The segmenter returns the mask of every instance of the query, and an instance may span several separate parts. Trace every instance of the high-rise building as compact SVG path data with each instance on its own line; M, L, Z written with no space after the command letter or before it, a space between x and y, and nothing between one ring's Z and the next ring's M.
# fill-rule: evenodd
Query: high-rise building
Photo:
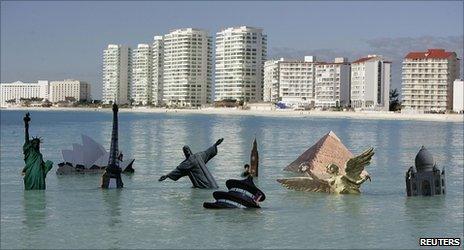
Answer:
M50 81L49 88L49 101L53 103L64 101L76 102L77 101L90 101L91 95L91 90L90 86L87 82L76 80L70 79L66 79L62 81Z
M198 107L211 102L212 80L212 39L205 30L189 28L174 30L164 36L163 42L164 47L163 64L163 100L166 105L173 106Z
M264 65L264 76L263 97L263 101L266 102L272 102L274 103L279 101L279 75L280 77L279 68L279 63L285 59L281 58L280 60L270 60L265 62Z
M279 66L279 70L280 74L279 79L279 95L281 101L287 104L299 106L314 106L314 82L315 62L313 57L305 57L305 61L282 61Z
M129 100L133 102L133 105L146 105L152 103L152 69L153 65L152 61L153 59L151 46L147 44L139 44L136 49L132 52L131 65L131 85L130 83L131 91L131 100Z
M453 110L454 112L463 113L464 111L464 83L462 79L456 79L453 84Z
M130 96L130 54L131 52L129 47L120 45L110 44L103 52L103 90L102 101L105 103L114 103L123 104L128 103Z
M290 105L305 106L313 106L314 104L315 61L306 59L310 57L305 57L305 61L279 61L279 91L280 101Z
M163 104L163 69L164 47L163 36L155 36L152 48L152 57L153 55L152 61L153 65L152 66L152 101L151 101L153 105L159 106Z
M267 54L267 38L262 29L244 26L223 29L216 34L215 94L215 101L230 99L255 102L262 101L263 97L263 84L264 64Z
M291 106L321 107L323 108L328 107L345 106L349 105L350 71L350 65L345 58L336 58L334 63L317 62L315 56L305 56L303 61L281 59L274 61L269 61L265 62L264 89L264 101L269 102L276 102L280 101Z
M460 67L456 52L448 52L443 49L428 49L428 51L422 52L411 52L407 54L403 61L402 72L402 90L403 110L412 110L422 112L451 110L453 103L453 81L459 77Z
M314 93L315 107L325 108L338 107L344 107L349 106L350 102L350 65L346 58L335 58L333 63L318 62L315 67L315 76Z
M45 99L49 99L49 85L48 81L41 80L36 83L24 83L20 81L15 82L11 83L0 83L0 107L5 107L9 105L7 104L12 104L16 105L20 103L21 99L26 99L37 98L45 100Z
M264 68L264 85L263 98L265 102L282 102L289 105L304 106L309 106L314 105L314 92L315 70L315 58L311 56L306 56L304 61L292 60L287 60L283 59L266 61Z
M389 97L391 73L391 62L384 60L382 56L374 55L368 55L367 57L361 58L355 61L351 65L351 107L356 108L365 109L388 110L389 106Z

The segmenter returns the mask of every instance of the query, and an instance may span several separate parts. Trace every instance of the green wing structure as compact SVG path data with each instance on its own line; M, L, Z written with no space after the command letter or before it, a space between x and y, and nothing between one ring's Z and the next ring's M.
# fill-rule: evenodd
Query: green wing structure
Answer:
M361 174L365 167L369 165L372 157L374 154L374 148L371 147L359 155L350 159L346 164L345 173L345 177L346 176L350 179L356 181L361 180L362 178Z

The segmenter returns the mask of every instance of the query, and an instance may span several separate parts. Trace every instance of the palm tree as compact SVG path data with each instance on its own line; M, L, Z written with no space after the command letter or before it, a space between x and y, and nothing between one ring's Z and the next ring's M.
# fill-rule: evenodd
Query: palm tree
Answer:
M389 110L392 111L397 111L401 110L401 103L399 100L399 95L400 95L397 89L396 88L392 90L390 90L389 95L390 104L389 105Z

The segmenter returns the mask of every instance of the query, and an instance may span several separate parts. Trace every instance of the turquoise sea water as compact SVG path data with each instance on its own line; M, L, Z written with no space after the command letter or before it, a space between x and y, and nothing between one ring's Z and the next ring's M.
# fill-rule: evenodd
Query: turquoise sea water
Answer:
M45 158L56 163L47 178L47 191L24 191L21 170L24 165L22 150L24 136L22 118L25 112L15 111L1 111L1 248L418 248L418 237L463 237L463 123L309 118L274 118L268 117L178 114L120 113L119 146L126 158L134 156L136 173L131 177L123 176L125 188L121 190L99 190L100 175L56 176L57 163L61 162L61 148L71 148L71 143L80 143L80 134L85 133L109 149L111 130L111 113L107 111L91 112L69 111L32 111L31 135L43 137L42 152ZM281 170L330 130L334 131L347 147L356 155L372 145L376 152L368 169L373 181L362 186L363 195L333 195L292 191L282 187L274 180L294 175ZM207 164L222 189L226 189L225 180L239 177L243 164L248 162L253 136L257 137L260 156L260 176L255 183L267 194L260 210L207 210L202 207L203 201L213 201L211 190L192 189L188 177L175 182L169 180L158 182L159 177L173 169L183 159L182 146L187 143L195 151L203 150L219 138L224 137L217 156ZM447 195L440 197L422 197L406 198L403 174L412 163L421 145L426 145L433 154L440 168L446 166Z

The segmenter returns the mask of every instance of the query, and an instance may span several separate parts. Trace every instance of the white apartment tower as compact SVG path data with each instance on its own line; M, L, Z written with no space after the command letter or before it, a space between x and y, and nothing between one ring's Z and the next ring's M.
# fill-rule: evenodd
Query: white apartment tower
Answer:
M389 106L389 96L391 77L391 62L383 60L382 56L374 55L368 55L367 57L361 58L355 61L351 65L351 107L355 108L364 109L388 110Z
M281 58L280 60L270 60L265 62L264 65L264 76L263 97L263 101L266 102L272 102L274 103L279 101L279 63L285 59Z
M119 104L127 104L130 97L130 71L129 73L130 65L130 48L126 46L111 44L103 51L103 90L102 101L105 103L115 102Z
M153 65L152 61L153 59L151 46L147 44L139 44L132 54L131 71L131 85L130 83L131 91L130 90L132 105L146 105L152 103L152 69Z
M153 65L152 66L152 98L151 102L153 105L160 106L163 104L163 69L164 47L163 36L155 36L152 48L152 57L153 55L152 61Z
M279 100L289 105L306 106L313 106L314 104L315 61L310 57L305 57L305 61L280 61L279 64ZM311 60L307 59L311 58Z
M453 84L453 110L454 112L463 113L464 111L464 81L461 79L456 79Z
M163 43L164 48L163 69L163 99L164 103L171 106L198 107L211 102L212 75L212 39L205 30L189 28L174 30L164 36Z
M448 52L443 49L428 49L428 51L422 52L411 52L407 54L403 61L402 72L402 90L403 110L411 110L420 112L452 110L453 102L453 82L459 77L460 71L459 60L455 52Z
M320 62L315 65L315 76L314 93L315 107L325 108L338 107L344 107L349 106L350 102L350 64L348 63L346 58L335 58L334 63L328 63Z
M329 107L345 106L349 105L350 91L350 65L345 58L336 58L334 63L317 62L315 56L305 56L304 61L286 60L282 59L274 61L273 60L265 62L264 77L264 101L269 102L276 102L280 101L290 106Z
M215 100L218 101L228 99L256 102L263 100L263 84L264 64L267 54L267 38L262 29L245 26L227 28L222 30L216 34L215 94Z

